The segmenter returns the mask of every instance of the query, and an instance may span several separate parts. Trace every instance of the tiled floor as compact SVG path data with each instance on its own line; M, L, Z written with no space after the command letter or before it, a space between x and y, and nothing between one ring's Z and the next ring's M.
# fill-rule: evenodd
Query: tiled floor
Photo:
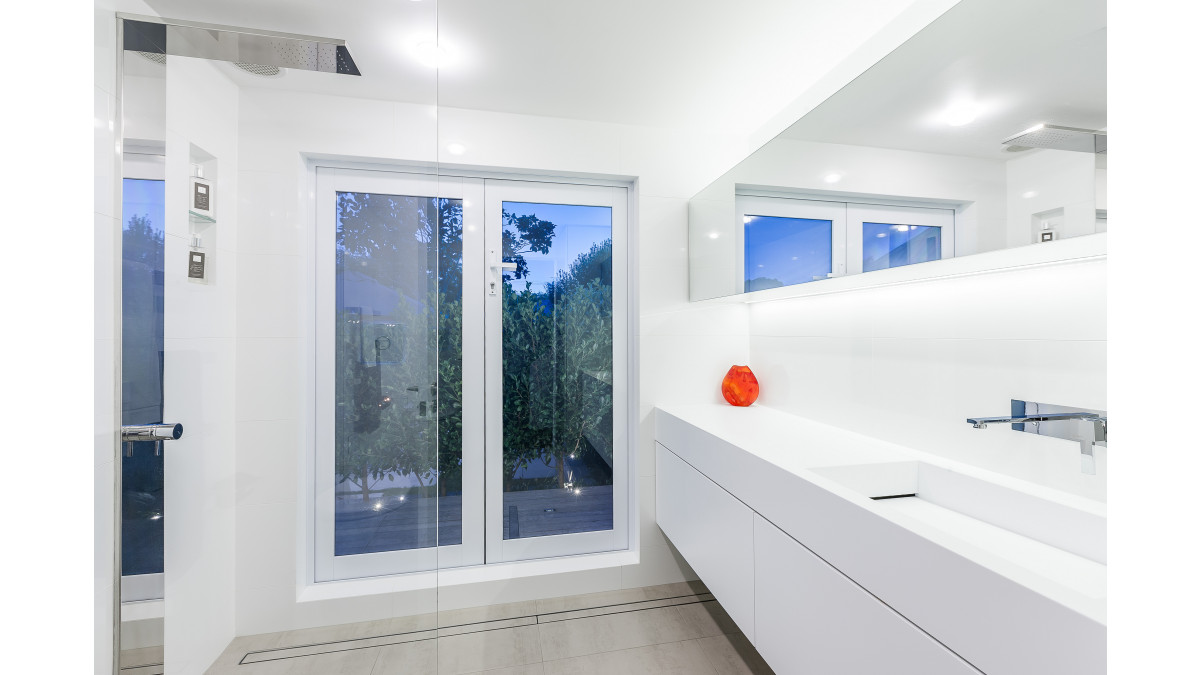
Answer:
M619 674L756 675L772 673L725 612L699 582L694 582L442 612L431 615L236 638L208 672L213 675L363 675L414 674L463 675L473 673L496 675Z
M123 650L121 654L120 675L160 675L164 674L163 661L163 647L151 647L146 648Z

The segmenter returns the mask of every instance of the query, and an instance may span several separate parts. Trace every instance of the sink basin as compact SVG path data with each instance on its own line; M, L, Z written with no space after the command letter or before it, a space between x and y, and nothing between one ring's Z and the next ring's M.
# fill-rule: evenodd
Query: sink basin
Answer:
M1035 574L1093 598L1106 597L1106 515L1103 506L1080 499L1055 499L919 461L812 468L812 472L874 501L880 513L897 521L918 522L920 530L931 530L940 539L960 542L984 551Z

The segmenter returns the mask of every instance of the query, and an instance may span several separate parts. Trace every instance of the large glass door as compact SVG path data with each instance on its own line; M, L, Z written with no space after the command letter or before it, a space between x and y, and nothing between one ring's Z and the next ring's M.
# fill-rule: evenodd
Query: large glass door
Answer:
M628 406L626 189L419 174L317 166L315 264L314 478L315 582L407 573L553 556L619 550L628 546Z
M487 559L488 563L615 550L627 547L627 349L626 188L492 180L486 184L486 218L490 281L487 298Z
M480 397L471 400L481 375L479 359L465 358L463 344L479 334L477 312L463 311L474 303L464 295L463 258L475 235L464 227L465 185L424 175L318 167L317 172L316 313L315 436L316 581L423 571L482 562L482 466L469 455L472 430L480 427Z

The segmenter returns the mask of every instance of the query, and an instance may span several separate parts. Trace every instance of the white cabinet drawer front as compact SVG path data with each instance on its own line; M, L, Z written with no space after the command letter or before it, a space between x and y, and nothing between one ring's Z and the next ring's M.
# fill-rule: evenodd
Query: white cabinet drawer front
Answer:
M755 604L756 648L778 675L819 673L823 675L862 675L881 672L890 675L977 675L981 673L756 513L754 517Z
M659 526L747 637L754 641L754 578L753 513L750 509L660 444L656 444L656 513Z

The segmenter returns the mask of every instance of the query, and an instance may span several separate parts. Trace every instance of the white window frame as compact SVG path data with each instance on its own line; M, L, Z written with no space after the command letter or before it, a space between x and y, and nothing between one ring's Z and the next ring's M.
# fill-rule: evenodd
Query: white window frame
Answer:
M611 208L613 249L613 468L613 530L607 530L504 540L503 535L503 463L502 350L502 293L486 296L487 399L498 403L488 406L486 428L487 484L486 563L495 563L620 550L628 547L629 493L631 482L629 424L629 311L628 188L559 183L487 180L485 220L494 226L487 229L488 264L500 261L491 254L501 252L502 214L504 201L605 206ZM500 282L500 269L489 268L489 281Z
M483 467L480 438L472 436L481 427L483 378L481 307L469 291L472 282L478 285L478 264L471 264L472 258L481 260L482 232L467 228L468 210L477 209L482 197L482 182L392 171L374 171L318 166L316 170L315 287L314 473L315 582L430 571L445 567L477 564L483 561ZM473 398L463 402L463 489L462 544L394 551L338 556L334 555L334 424L335 358L336 192L414 195L464 200L463 256L463 393Z
M914 226L936 227L940 229L941 250L939 259L954 258L954 213L953 209L924 207L871 204L847 203L848 247L849 255L848 265L850 274L863 274L863 224L869 222Z

